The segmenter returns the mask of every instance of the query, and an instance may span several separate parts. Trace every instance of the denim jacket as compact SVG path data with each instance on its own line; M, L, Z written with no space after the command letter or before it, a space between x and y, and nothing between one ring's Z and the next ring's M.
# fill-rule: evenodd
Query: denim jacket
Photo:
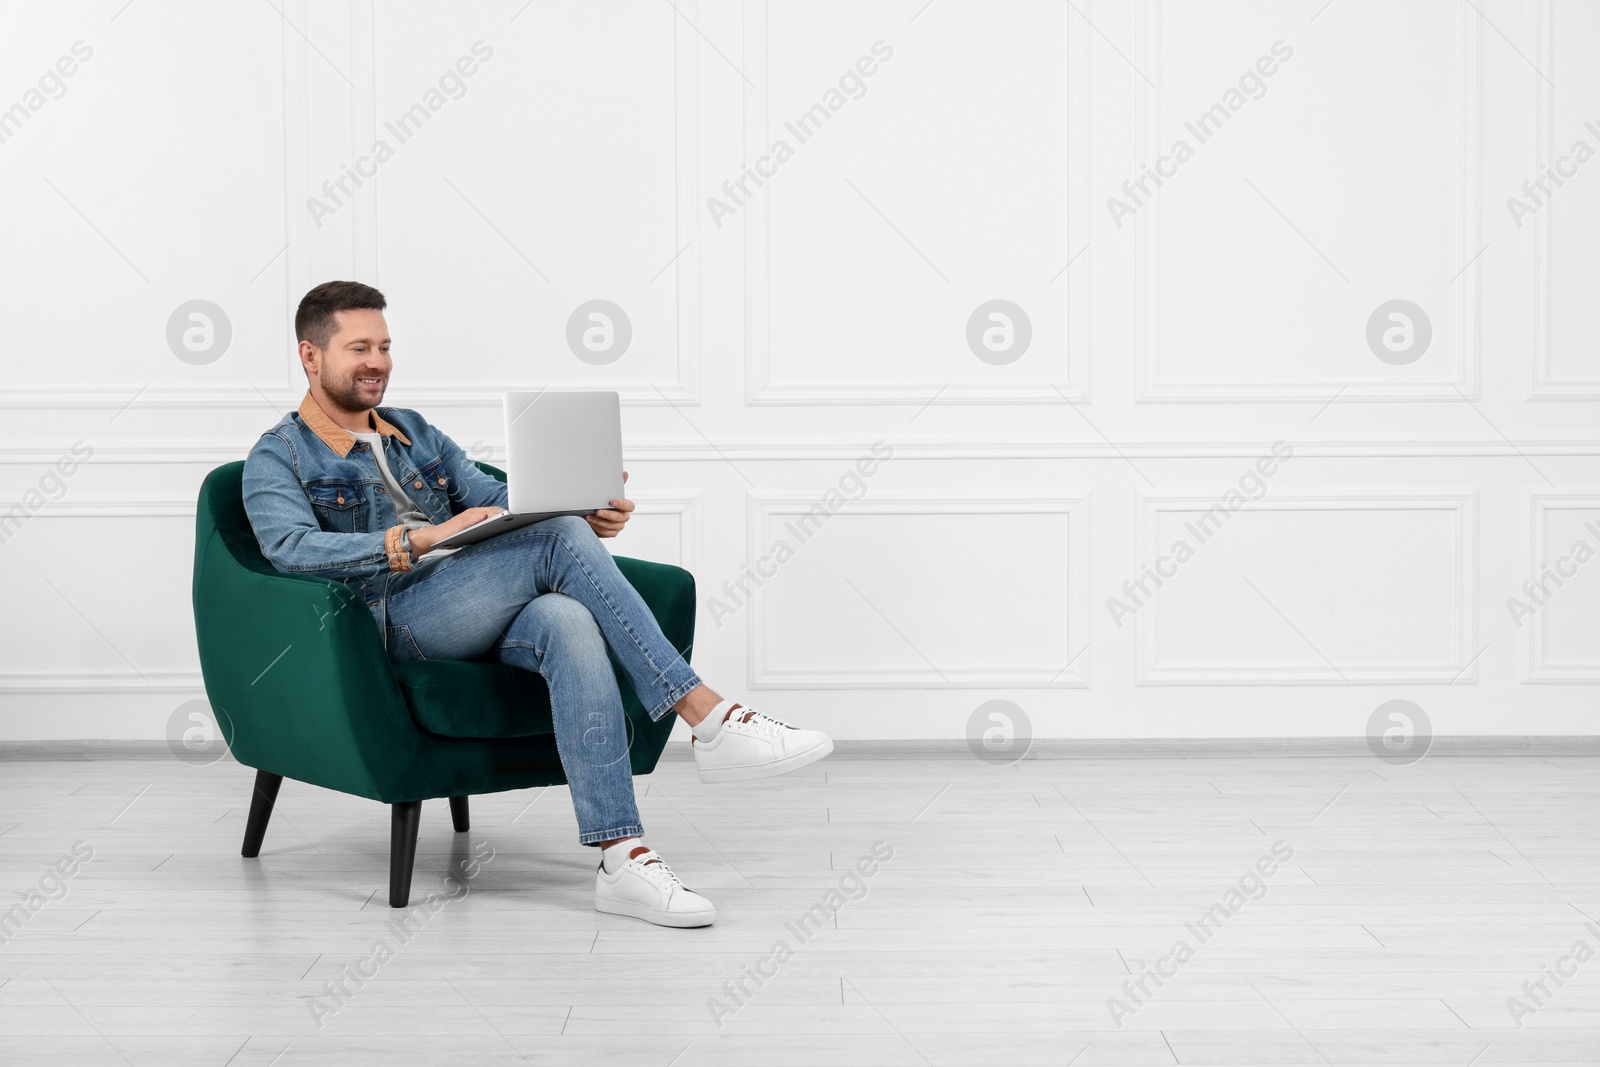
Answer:
M244 505L264 556L282 573L326 577L347 583L363 597L383 634L389 576L414 569L405 532L371 450L328 416L308 391L299 408L263 434L247 456L243 476ZM508 507L507 485L478 469L457 444L412 409L379 407L372 414L391 471L420 510L436 525L475 505Z

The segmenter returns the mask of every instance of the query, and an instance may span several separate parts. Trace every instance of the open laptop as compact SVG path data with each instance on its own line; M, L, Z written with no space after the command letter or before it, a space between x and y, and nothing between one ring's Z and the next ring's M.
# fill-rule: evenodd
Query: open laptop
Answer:
M620 398L615 391L561 392L547 390L538 392L509 392L504 397L507 450L508 510L466 528L436 543L430 550L461 547L558 515L585 515L610 507L610 500L623 498Z

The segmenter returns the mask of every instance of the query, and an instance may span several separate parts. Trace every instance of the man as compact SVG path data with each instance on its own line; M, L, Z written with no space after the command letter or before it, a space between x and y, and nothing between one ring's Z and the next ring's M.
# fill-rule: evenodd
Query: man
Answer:
M491 658L542 674L548 685L557 744L578 819L581 844L601 847L595 895L596 909L678 928L708 925L716 914L710 901L688 889L644 842L629 765L604 739L626 737L625 717L608 649L655 720L672 710L687 722L699 775L706 781L753 780L801 768L831 753L832 741L820 731L802 730L728 700L707 688L662 633L653 616L598 540L621 532L636 505L621 498L589 517L558 516L459 549L431 550L439 540L507 508L507 486L478 470L453 441L413 410L379 406L393 370L383 294L359 282L335 281L312 288L298 307L294 328L309 389L299 408L261 436L246 460L243 483L246 509L263 553L280 572L334 578L355 587L369 606L391 660Z

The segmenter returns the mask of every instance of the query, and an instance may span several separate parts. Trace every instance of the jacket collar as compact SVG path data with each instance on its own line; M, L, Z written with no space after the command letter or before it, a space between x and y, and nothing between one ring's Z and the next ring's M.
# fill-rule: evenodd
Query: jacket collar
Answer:
M309 428L334 452L342 458L347 456L355 441L354 434L333 422L308 390L297 412ZM393 436L408 447L411 441L396 427L378 415L375 408L370 414L375 431L381 435Z

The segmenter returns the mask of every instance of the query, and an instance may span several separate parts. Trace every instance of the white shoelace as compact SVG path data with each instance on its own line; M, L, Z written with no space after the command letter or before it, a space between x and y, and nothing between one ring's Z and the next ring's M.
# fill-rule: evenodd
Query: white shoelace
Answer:
M744 731L767 737L777 737L782 730L789 729L788 724L759 712L744 708L742 713L737 713L723 724L724 729L732 726ZM749 718L744 718L747 713Z
M628 862L640 864L640 872L659 888L665 889L680 888L687 889L672 869L652 850Z

